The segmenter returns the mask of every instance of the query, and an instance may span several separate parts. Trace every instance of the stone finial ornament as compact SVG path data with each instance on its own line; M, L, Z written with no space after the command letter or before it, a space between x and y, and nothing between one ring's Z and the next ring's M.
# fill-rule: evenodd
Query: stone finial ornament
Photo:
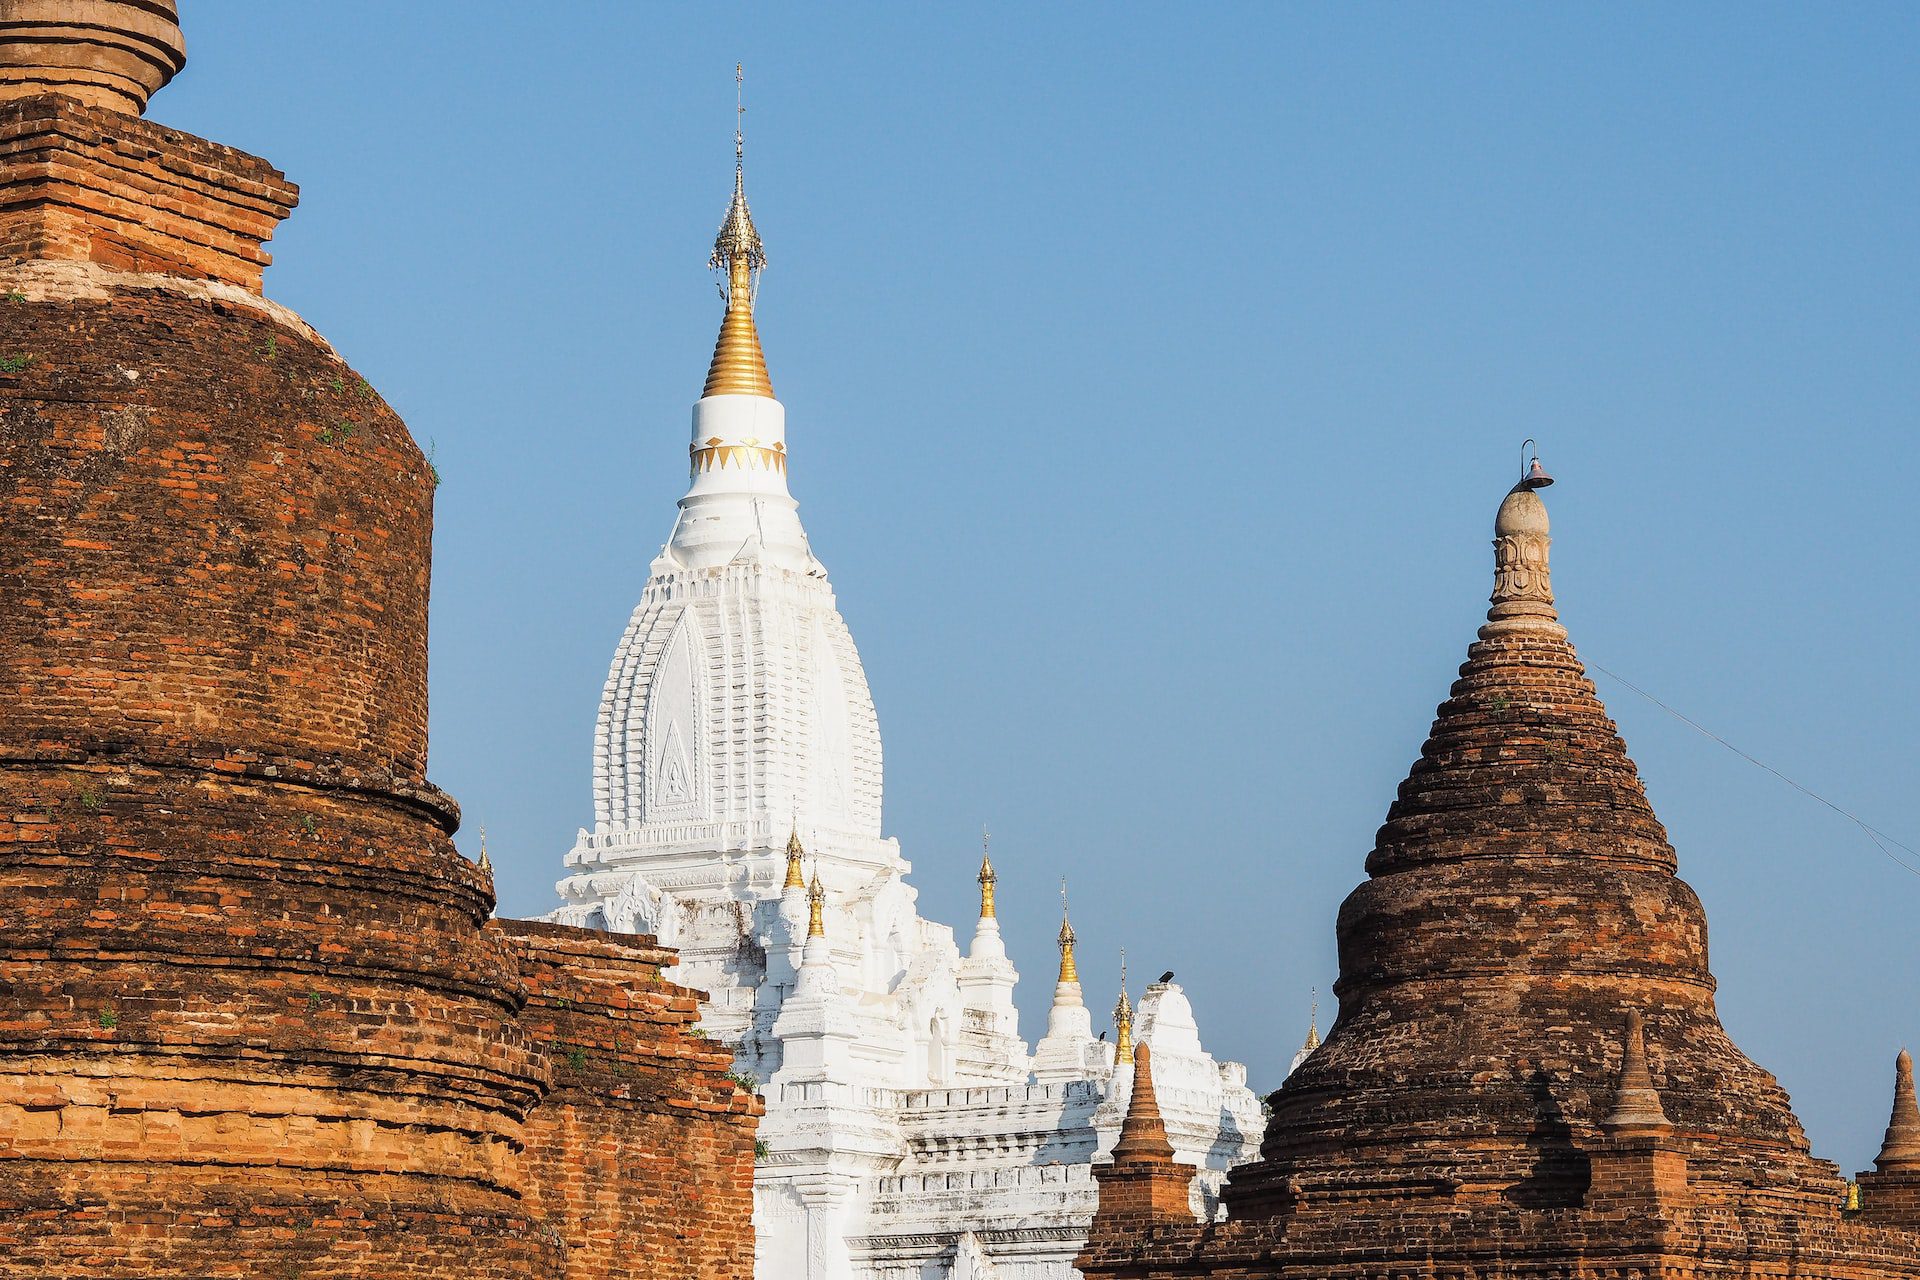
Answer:
M185 47L174 0L0 0L0 101L57 93L92 106L132 115L141 115L151 95L171 80L185 65Z
M1875 1161L1876 1168L1883 1172L1898 1170L1920 1170L1920 1104L1916 1100L1912 1056L1904 1048L1897 1057L1895 1091L1892 1113L1881 1150Z
M1539 484L1524 479L1507 494L1497 511L1494 540L1496 573L1487 625L1480 628L1481 639L1533 630L1564 639L1566 632L1557 619L1549 571L1550 525L1547 509L1538 492Z
M1646 1059L1642 1018L1638 1010L1629 1010L1626 1017L1623 1058L1613 1108L1601 1122L1601 1127L1611 1133L1645 1133L1670 1130L1672 1126L1664 1111L1659 1095L1652 1082Z

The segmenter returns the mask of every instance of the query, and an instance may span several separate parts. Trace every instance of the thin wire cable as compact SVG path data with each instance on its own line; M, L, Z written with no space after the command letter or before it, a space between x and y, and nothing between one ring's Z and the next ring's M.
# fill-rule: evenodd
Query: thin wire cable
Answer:
M1919 878L1920 867L1904 860L1887 847L1889 843L1920 859L1920 851L1874 827L1858 816L1807 787L1695 721L1636 684L1590 659L1583 659L1586 666L1607 676L1708 738L1858 826L1879 851L1898 866Z

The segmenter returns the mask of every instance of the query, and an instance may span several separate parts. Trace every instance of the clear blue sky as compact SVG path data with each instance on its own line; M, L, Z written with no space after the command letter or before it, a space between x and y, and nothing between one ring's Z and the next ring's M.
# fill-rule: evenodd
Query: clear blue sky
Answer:
M1916 847L1919 333L1920 9L1896 5L1129 7L184 2L191 63L151 115L268 157L304 187L267 287L324 331L432 445L440 471L433 634L433 773L489 831L505 915L544 912L576 827L590 820L589 737L606 666L685 484L685 429L720 313L704 261L729 188L734 61L748 66L751 200L769 249L761 328L790 426L794 490L865 657L887 744L888 814L931 916L968 926L980 824L991 823L1030 1036L1044 1018L1060 874L1070 876L1091 1004L1107 1007L1119 945L1142 976L1173 967L1194 997L1207 1043L1270 1086L1334 973L1333 917L1485 609L1491 516L1530 435L1554 473L1555 585L1580 652ZM1710 916L1724 1021L1792 1093L1821 1155L1864 1168L1885 1126L1894 1051L1920 1039L1920 885L1843 820L1603 678L1600 683Z

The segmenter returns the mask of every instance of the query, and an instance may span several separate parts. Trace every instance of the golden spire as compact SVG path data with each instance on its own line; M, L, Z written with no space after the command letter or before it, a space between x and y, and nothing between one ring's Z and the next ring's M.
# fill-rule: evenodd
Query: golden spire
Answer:
M1321 1042L1317 1027L1317 989L1315 987L1312 998L1309 1031L1303 1045L1303 1050L1309 1052L1317 1048Z
M992 919L996 917L995 904L995 889L997 877L989 858L990 835L983 826L983 856L980 871L977 878L980 885L980 910L979 915L981 919Z
M480 850L477 864L480 870L491 872L491 864L486 842L485 829L483 825L479 830Z
M1133 1011L1127 994L1125 949L1121 948L1121 965L1120 992L1113 1014L1116 1031L1116 1063L1131 1065L1135 1059L1132 1031Z
M825 937L823 914L825 895L816 870L808 891L809 915L808 938Z
M782 892L789 889L804 889L806 885L802 872L801 862L804 855L804 849L798 836L797 821L791 830L790 837L786 847L786 874Z
M1061 893L1063 908L1063 918L1057 941L1061 954L1058 982L1079 983L1074 953L1076 939L1068 916L1066 882L1063 876L1061 883Z
M732 200L715 242L708 266L727 272L727 307L702 395L741 394L774 398L752 313L755 274L767 264L762 243L753 223L744 193L744 98L737 102L736 147L736 181ZM743 82L742 67L736 64L737 93Z

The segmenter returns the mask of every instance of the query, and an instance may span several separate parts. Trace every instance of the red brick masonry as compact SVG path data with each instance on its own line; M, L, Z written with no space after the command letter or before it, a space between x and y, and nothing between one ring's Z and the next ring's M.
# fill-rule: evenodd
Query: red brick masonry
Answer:
M691 1033L695 994L659 979L669 955L646 940L489 922L492 878L453 849L457 807L426 780L426 627L434 474L401 421L374 390L295 319L255 298L265 239L295 190L260 160L134 118L49 97L0 104L0 1276L317 1278L746 1277L751 1271L750 1195L756 1103L727 1077L728 1058Z
M553 1070L553 1088L525 1125L528 1204L538 1218L558 1228L568 1243L568 1280L622 1280L644 1277L749 1277L753 1269L753 1237L740 1226L750 1221L758 1100L730 1079L732 1052L694 1031L699 993L663 980L660 970L674 955L642 939L518 921L494 921L513 946L530 997L519 1023L544 1048Z
M269 257L262 246L297 201L297 188L264 160L133 116L51 95L0 104L0 259L92 261L115 269L227 281L258 292Z

